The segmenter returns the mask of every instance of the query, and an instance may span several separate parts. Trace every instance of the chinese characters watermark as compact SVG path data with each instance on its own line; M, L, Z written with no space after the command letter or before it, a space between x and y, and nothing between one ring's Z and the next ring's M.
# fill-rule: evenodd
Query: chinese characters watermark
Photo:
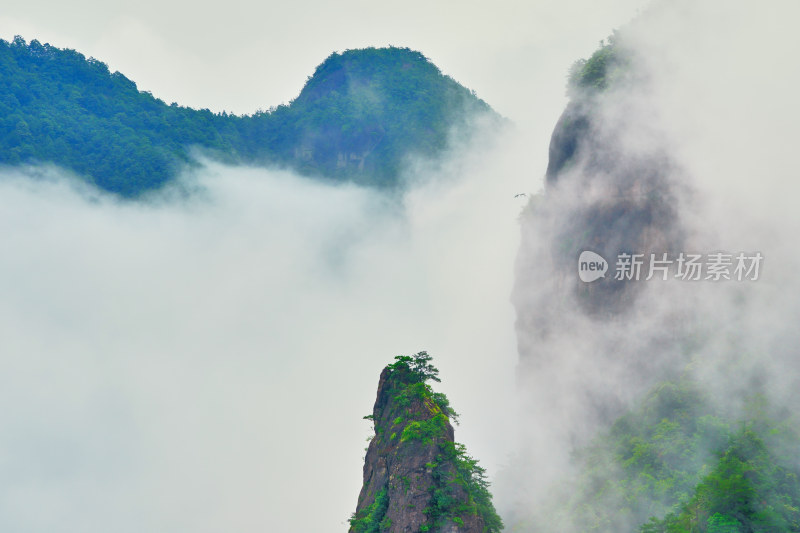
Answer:
M686 281L758 281L763 256L760 252L748 253L743 252L735 253L716 252L707 254L681 253L676 255L667 253L628 253L622 252L616 257L614 279L618 281L633 281L657 279L663 280L674 279ZM605 276L609 268L608 262L600 255L591 251L585 251L580 254L578 262L578 272L581 280L588 283Z

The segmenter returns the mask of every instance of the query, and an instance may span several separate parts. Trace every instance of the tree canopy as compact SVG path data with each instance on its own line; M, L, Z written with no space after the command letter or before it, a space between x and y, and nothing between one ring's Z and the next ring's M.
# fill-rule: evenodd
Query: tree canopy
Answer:
M473 113L491 113L490 108L467 89L445 75L422 54L406 48L372 48L335 53L318 66L297 98L288 104L244 116L198 110L163 102L118 72L110 72L106 64L78 52L16 37L12 42L0 40L0 165L52 163L68 170L100 188L130 198L168 183L186 166L193 164L195 151L225 162L234 162L291 168L304 174L332 180L352 180L382 187L397 186L405 159L413 155L434 157L445 149L452 129L467 125Z

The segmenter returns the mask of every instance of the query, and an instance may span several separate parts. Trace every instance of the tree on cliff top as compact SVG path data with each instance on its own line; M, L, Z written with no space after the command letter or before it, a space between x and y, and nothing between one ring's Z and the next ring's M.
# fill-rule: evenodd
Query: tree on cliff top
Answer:
M494 508L485 471L474 458L468 455L464 445L454 442L452 422L457 415L444 394L433 391L428 381L439 382L439 371L432 363L432 356L423 351L411 356L399 355L382 372L373 414L367 417L375 423L375 433L370 442L365 460L364 481L356 512L350 518L351 533L367 533L398 530L421 532L454 531L465 533L493 533L502 530L502 521Z

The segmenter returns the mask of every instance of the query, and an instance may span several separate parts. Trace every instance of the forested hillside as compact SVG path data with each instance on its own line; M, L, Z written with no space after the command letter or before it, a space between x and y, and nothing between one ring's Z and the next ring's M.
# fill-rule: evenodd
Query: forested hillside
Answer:
M447 146L452 131L468 124L475 113L491 113L490 107L437 68L420 53L406 48L362 49L333 54L318 66L296 99L289 103L243 117L168 104L140 89L120 72L110 72L106 64L77 52L16 37L11 43L0 39L0 163L8 165L52 163L69 170L98 187L130 198L157 188L175 177L182 167L193 162L194 150L222 161L288 167L308 175L335 180L352 180L376 186L396 186L405 158L412 156L436 156Z
M575 456L584 471L557 515L549 517L550 525L560 524L561 530L602 531L639 531L643 533L772 531L787 532L800 530L800 469L796 467L795 455L798 441L797 422L793 414L770 406L763 395L755 393L745 399L745 417L731 416L693 378L662 382L647 395L640 406L621 417L591 445Z

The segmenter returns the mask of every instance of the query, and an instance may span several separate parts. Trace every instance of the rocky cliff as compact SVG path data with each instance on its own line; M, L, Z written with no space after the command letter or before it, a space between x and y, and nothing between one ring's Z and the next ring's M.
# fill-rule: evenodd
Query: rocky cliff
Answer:
M682 223L685 178L665 146L648 95L647 72L635 50L613 37L588 59L576 62L570 77L570 101L552 132L544 192L531 198L520 218L521 234L512 299L516 312L516 331L519 355L518 382L525 414L531 423L530 448L537 454L541 442L560 443L545 457L534 457L528 470L518 465L516 486L528 486L546 462L555 463L557 452L565 467L573 465L571 454L584 448L595 435L611 425L661 380L678 374L689 352L679 341L683 325L682 307L658 304L667 301L664 292L681 288L676 284L647 282L651 254L667 253L674 258L686 245L686 231ZM587 281L581 278L579 259L587 251L603 258L606 276ZM586 531L582 525L561 528L545 510L522 531ZM621 275L620 260L625 257L641 256L637 275ZM529 515L531 500L507 515L515 527L519 522L513 514ZM535 504L548 509L542 502L550 495L540 494Z
M363 485L355 512L350 521L350 533L387 531L401 533L432 532L455 533L476 533L500 531L502 524L492 505L484 470L466 452L463 446L454 442L454 431L450 421L456 416L444 394L434 392L428 384L428 380L438 381L438 370L430 364L431 356L421 352L412 357L400 356L381 373L373 413L367 417L374 422L375 434L370 442L365 459Z
M617 257L621 254L644 253L641 280L648 275L650 252L678 252L685 242L685 232L677 213L678 197L682 195L681 171L670 158L653 117L655 112L641 95L647 91L647 80L635 51L625 47L612 37L590 59L577 62L573 68L569 87L570 101L555 126L551 139L546 177L546 192L540 200L529 205L522 217L523 242L520 250L515 298L519 317L528 331L537 330L546 334L555 308L547 303L573 298L579 310L593 319L617 317L629 310L644 286L626 277L620 279L615 271ZM608 262L609 269L605 276L589 284L580 281L576 274L580 253L586 250L596 252ZM525 287L535 287L537 303L530 305L523 294Z

